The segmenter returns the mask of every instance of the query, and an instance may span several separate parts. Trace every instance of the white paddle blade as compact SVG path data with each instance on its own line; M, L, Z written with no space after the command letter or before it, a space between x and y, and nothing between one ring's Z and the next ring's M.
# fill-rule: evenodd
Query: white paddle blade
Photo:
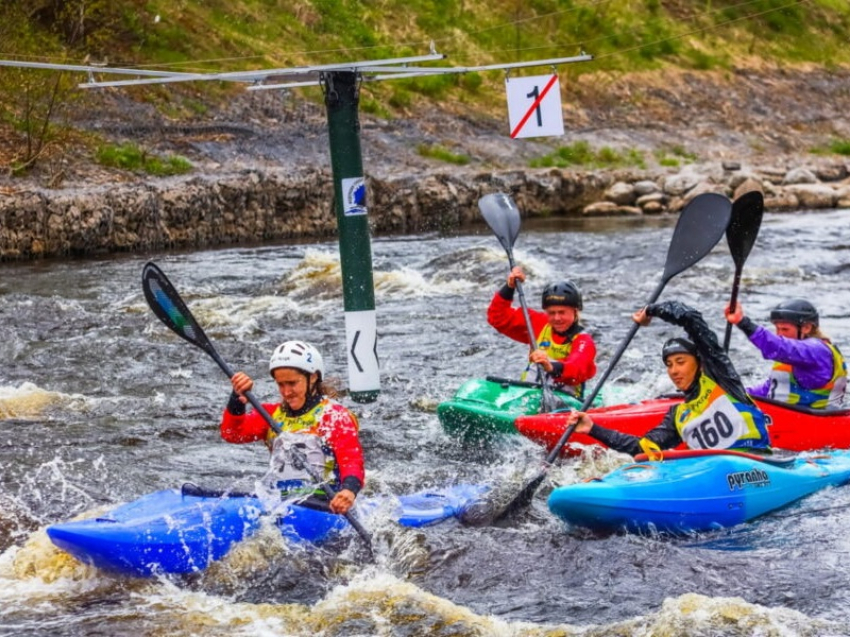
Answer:
M507 193L498 192L488 194L480 198L478 204L481 212L485 220L496 235L500 242L506 250L511 250L518 236L520 225L520 211L511 197Z

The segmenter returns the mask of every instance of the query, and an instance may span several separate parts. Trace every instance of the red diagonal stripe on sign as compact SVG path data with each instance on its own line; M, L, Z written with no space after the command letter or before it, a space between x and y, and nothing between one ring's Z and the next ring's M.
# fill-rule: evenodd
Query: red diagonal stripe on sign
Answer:
M515 128L510 135L511 138L515 138L522 128L545 97L558 78L557 74L553 74L553 75L538 97L525 115Z

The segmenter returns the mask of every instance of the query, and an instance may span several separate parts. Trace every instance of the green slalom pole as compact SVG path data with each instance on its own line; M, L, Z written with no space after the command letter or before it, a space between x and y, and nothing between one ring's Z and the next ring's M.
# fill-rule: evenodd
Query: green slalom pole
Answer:
M343 290L350 397L357 402L374 402L380 390L379 363L377 353L377 333L371 247L367 210L366 185L363 172L358 111L359 95L359 78L357 73L334 71L323 75L322 80L328 117L330 150L335 196Z

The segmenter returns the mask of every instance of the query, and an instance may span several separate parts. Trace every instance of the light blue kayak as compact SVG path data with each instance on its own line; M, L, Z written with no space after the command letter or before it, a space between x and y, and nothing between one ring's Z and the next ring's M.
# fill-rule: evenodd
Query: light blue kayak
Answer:
M638 462L622 466L600 478L554 489L548 498L548 506L553 513L569 524L600 532L625 531L639 533L656 531L677 534L684 534L735 526L786 506L825 487L843 485L850 480L850 450L804 453L781 460L766 460L757 455L730 451L664 451L663 461L644 461L645 456L637 456Z
M252 495L206 495L196 488L159 491L118 507L102 517L50 525L46 531L53 543L82 562L114 573L145 577L158 574L198 572L225 556L234 544L256 533L267 510L262 500ZM488 487L464 484L394 498L394 519L402 526L419 527L444 521L458 513L466 503L483 495ZM275 511L275 522L287 540L300 543L323 544L345 532L351 526L344 517L305 506L290 504L282 511ZM380 500L363 498L356 508L361 511L375 508Z

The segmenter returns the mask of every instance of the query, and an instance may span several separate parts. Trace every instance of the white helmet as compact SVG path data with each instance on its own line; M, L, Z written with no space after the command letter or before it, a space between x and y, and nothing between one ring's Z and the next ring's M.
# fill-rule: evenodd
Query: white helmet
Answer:
M318 372L322 378L324 374L324 366L322 356L315 347L302 341L287 341L277 347L272 354L269 364L269 370L272 374L275 369L283 367L295 368L310 374Z

